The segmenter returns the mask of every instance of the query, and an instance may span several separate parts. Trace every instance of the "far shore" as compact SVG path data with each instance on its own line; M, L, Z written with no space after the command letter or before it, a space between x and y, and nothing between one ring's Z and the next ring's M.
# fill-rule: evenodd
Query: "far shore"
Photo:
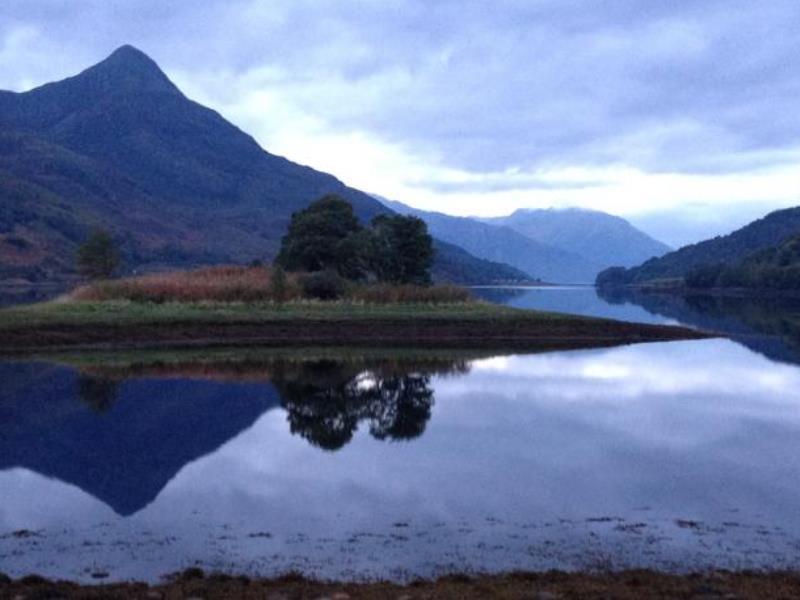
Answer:
M516 309L480 302L445 304L390 304L376 305L341 302L295 302L279 305L268 303L168 303L160 304L128 302L52 302L0 310L0 354L9 355L47 351L234 346L338 346L361 347L396 346L436 348L532 351L610 346L629 343L710 338L713 334L683 327L641 324L563 314Z

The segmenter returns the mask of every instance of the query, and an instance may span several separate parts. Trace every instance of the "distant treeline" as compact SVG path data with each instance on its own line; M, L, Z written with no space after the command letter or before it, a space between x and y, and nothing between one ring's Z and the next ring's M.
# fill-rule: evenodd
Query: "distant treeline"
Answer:
M685 286L693 288L742 288L788 290L800 290L800 236L795 236L774 247L760 251L733 265L720 264L696 269L688 273L685 278Z

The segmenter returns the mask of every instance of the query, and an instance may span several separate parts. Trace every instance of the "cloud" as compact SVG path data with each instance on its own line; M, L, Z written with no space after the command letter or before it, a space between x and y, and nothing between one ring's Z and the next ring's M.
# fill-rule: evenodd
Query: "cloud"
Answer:
M254 135L267 149L332 172L352 185L418 205L459 213L575 203L629 215L727 201L763 199L769 205L797 203L800 185L785 174L800 167L800 62L800 7L795 0L754 3L747 0L594 3L586 0L424 1L420 0L279 0L139 1L105 0L5 0L0 28L0 88L22 89L70 74L98 60L122 43L133 43L152 55L190 96L210 105ZM677 183L669 198L653 186ZM575 170L589 177L583 181L561 177Z

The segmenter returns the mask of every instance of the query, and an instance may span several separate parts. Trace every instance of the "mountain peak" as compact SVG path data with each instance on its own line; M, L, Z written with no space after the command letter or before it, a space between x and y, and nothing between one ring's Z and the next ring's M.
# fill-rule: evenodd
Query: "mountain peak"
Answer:
M98 85L104 88L112 88L124 91L159 92L164 93L181 93L163 72L155 61L142 51L130 45L123 45L117 49L103 61L88 69L77 77L91 78Z
M145 53L132 45L125 44L113 51L105 61L110 61L130 63L148 63L152 65L155 65L154 61Z

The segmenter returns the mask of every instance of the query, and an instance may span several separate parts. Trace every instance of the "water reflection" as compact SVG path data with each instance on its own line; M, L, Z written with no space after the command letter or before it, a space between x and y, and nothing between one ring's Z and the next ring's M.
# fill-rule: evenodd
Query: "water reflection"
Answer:
M715 295L699 293L680 294L674 293L656 293L626 288L606 289L598 288L597 293L599 299L612 305L636 304L650 313L703 329L724 333L742 345L771 359L800 365L800 297L773 295L756 296L752 295Z
M57 363L0 363L0 558L4 571L84 579L100 568L114 579L154 578L186 566L267 575L295 568L324 578L431 576L449 569L486 570L591 568L600 557L613 567L702 568L797 568L800 533L798 460L800 448L800 369L770 361L725 338L532 355L422 357L360 356L332 351L296 351L289 355L236 351L218 356L151 356L141 359L69 357Z
M724 334L750 349L771 359L800 365L800 297L784 295L727 295L664 293L656 293L627 288L562 287L531 288L477 288L474 293L485 300L521 308L561 312L647 323L678 323Z
M475 295L484 300L518 308L567 313L636 322L659 324L668 323L670 319L652 313L633 303L610 303L599 297L592 286L545 286L541 287L489 287L473 288Z
M117 400L119 396L119 382L101 377L97 377L89 375L79 375L77 382L77 395L86 405L96 412L103 413L109 410Z
M337 450L351 440L360 422L367 421L371 435L377 439L409 440L421 435L430 417L434 398L430 385L430 375L424 372L385 373L380 365L365 371L355 365L329 360L280 364L274 370L273 382L280 394L282 405L287 411L291 432L302 436L314 445L327 450Z
M351 441L360 424L365 422L371 435L378 440L411 440L422 434L430 417L435 395L430 385L432 375L468 373L467 359L400 359L357 357L337 360L333 358L240 357L217 360L182 359L180 355L151 359L144 355L128 360L96 364L92 358L63 359L61 364L33 363L0 363L0 378L5 382L0 391L0 470L21 467L77 485L125 516L146 507L186 464L210 453L254 424L265 412L282 406L291 432L319 448L330 451L338 450Z

